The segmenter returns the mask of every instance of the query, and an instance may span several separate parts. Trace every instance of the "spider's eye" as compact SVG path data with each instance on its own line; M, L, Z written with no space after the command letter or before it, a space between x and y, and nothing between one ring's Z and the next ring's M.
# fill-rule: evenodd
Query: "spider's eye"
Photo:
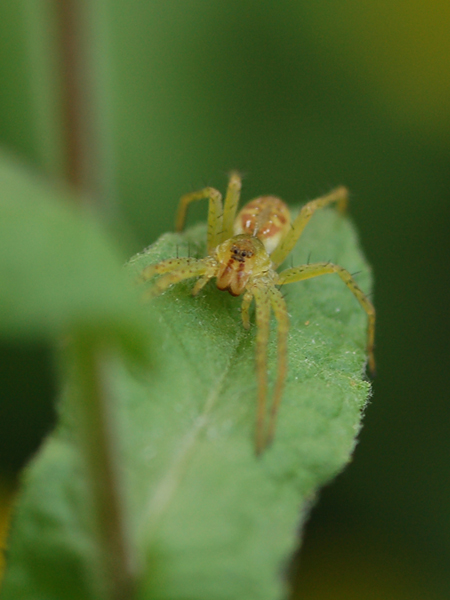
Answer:
M231 253L234 259L240 262L244 262L245 259L253 256L253 252L250 250L241 249L239 246L232 246L231 249Z

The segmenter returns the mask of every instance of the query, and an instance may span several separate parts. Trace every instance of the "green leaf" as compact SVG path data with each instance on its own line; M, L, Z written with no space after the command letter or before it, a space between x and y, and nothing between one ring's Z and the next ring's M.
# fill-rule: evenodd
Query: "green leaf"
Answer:
M289 371L274 444L258 459L254 452L256 393L254 326L248 332L243 329L239 312L240 300L219 291L210 283L197 298L189 294L193 281L181 283L147 304L147 310L157 316L161 330L157 367L152 373L130 372L116 363L110 365L108 383L116 398L121 435L117 450L126 482L124 491L133 546L137 554L137 597L141 600L224 600L233 599L272 600L287 595L285 571L290 557L299 544L299 531L319 488L342 470L350 457L370 389L364 375L367 318L353 296L336 275L286 286L291 325L289 340ZM53 436L27 473L25 489L18 506L3 593L3 600L79 598L115 598L105 592L90 515L85 472L70 433L70 403L66 399L62 412L66 427ZM352 272L362 270L357 282L368 293L371 278L350 223L331 209L315 215L293 254L293 264L305 263L310 252L312 261L334 260ZM204 254L205 227L201 225L183 235L168 234L129 263L132 274L137 276L146 265L177 254ZM277 375L275 334L270 347L270 381Z
M85 211L74 203L81 201L70 195L66 189L49 185L0 153L0 288L1 292L0 335L10 338L55 340L70 332L84 330L87 334L110 340L120 338L130 350L138 346L144 348L146 341L143 333L145 320L139 318L136 299L124 275L120 257L97 222Z

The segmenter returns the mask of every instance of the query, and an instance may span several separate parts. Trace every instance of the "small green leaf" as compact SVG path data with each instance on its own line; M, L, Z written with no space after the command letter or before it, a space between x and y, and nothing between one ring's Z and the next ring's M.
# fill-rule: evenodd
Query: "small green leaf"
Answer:
M85 211L75 205L76 200L62 187L58 189L31 175L26 169L0 154L0 288L1 292L0 335L12 338L41 338L54 340L69 332L81 329L109 340L120 337L131 350L136 345L145 346L144 327L136 312L137 302L125 277L119 256L97 222Z
M211 282L195 299L189 294L193 281L183 282L147 304L147 310L158 318L161 329L157 368L148 375L139 371L131 375L123 366L111 365L108 382L118 401L117 418L122 432L117 450L126 482L125 494L133 543L138 556L137 597L141 600L270 600L286 597L286 565L299 543L299 530L319 488L342 470L350 457L370 389L364 375L367 317L356 300L336 275L285 286L292 327L289 336L289 371L274 444L258 459L254 450L254 428L256 404L255 327L245 332L240 321L240 299L218 291ZM103 592L99 559L88 508L85 474L68 426L54 435L28 472L25 489L17 510L3 600L81 598L88 600L108 597ZM333 260L353 272L362 270L357 282L368 293L371 273L359 251L355 233L349 222L330 209L315 215L293 254L293 265L306 262L310 252L312 261ZM130 269L134 277L147 265L171 256L204 254L205 227L201 225L182 235L166 234L157 243L131 261ZM274 333L269 351L271 383L276 377L276 342ZM71 421L66 402L62 418L66 424Z

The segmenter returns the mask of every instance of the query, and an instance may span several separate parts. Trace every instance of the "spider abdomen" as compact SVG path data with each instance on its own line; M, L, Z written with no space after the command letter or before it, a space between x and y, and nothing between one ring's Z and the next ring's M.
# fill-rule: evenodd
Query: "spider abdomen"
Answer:
M245 205L237 215L234 226L234 233L255 236L261 240L269 254L273 251L278 244L281 238L286 234L290 227L290 214L287 206L280 198L273 196L261 196L251 201Z

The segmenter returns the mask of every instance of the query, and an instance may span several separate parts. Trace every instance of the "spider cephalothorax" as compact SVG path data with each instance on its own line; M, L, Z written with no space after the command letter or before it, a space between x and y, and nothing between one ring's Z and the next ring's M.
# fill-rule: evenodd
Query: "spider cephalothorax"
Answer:
M240 296L253 278L269 271L271 267L271 260L263 244L258 238L246 234L242 234L233 237L218 246L215 253L215 258L218 264L216 278L216 282L218 289L227 291L234 296Z
M236 173L231 173L224 204L220 193L213 188L207 188L181 197L176 224L177 231L183 230L188 205L194 200L209 199L207 245L208 253L205 258L171 258L145 268L141 276L144 281L159 275L151 289L151 295L158 295L174 284L188 278L199 278L193 288L193 295L197 294L209 280L215 278L219 290L227 291L234 296L243 295L241 314L244 327L250 328L249 309L254 298L256 306L256 359L258 379L258 402L256 428L256 450L259 454L273 439L278 408L281 401L287 369L287 337L289 329L288 313L285 301L278 287L282 285L326 274L336 273L341 278L363 307L369 318L367 347L370 371L374 372L375 364L373 352L375 320L374 307L356 283L348 271L338 265L330 263L314 263L286 269L280 273L275 270L284 261L295 245L314 211L335 202L341 211L345 209L348 194L346 188L340 186L329 194L306 204L292 223L287 205L275 196L262 196L251 201L236 215L241 187L241 177ZM270 414L269 422L266 428L267 358L271 310L278 324L278 372Z

